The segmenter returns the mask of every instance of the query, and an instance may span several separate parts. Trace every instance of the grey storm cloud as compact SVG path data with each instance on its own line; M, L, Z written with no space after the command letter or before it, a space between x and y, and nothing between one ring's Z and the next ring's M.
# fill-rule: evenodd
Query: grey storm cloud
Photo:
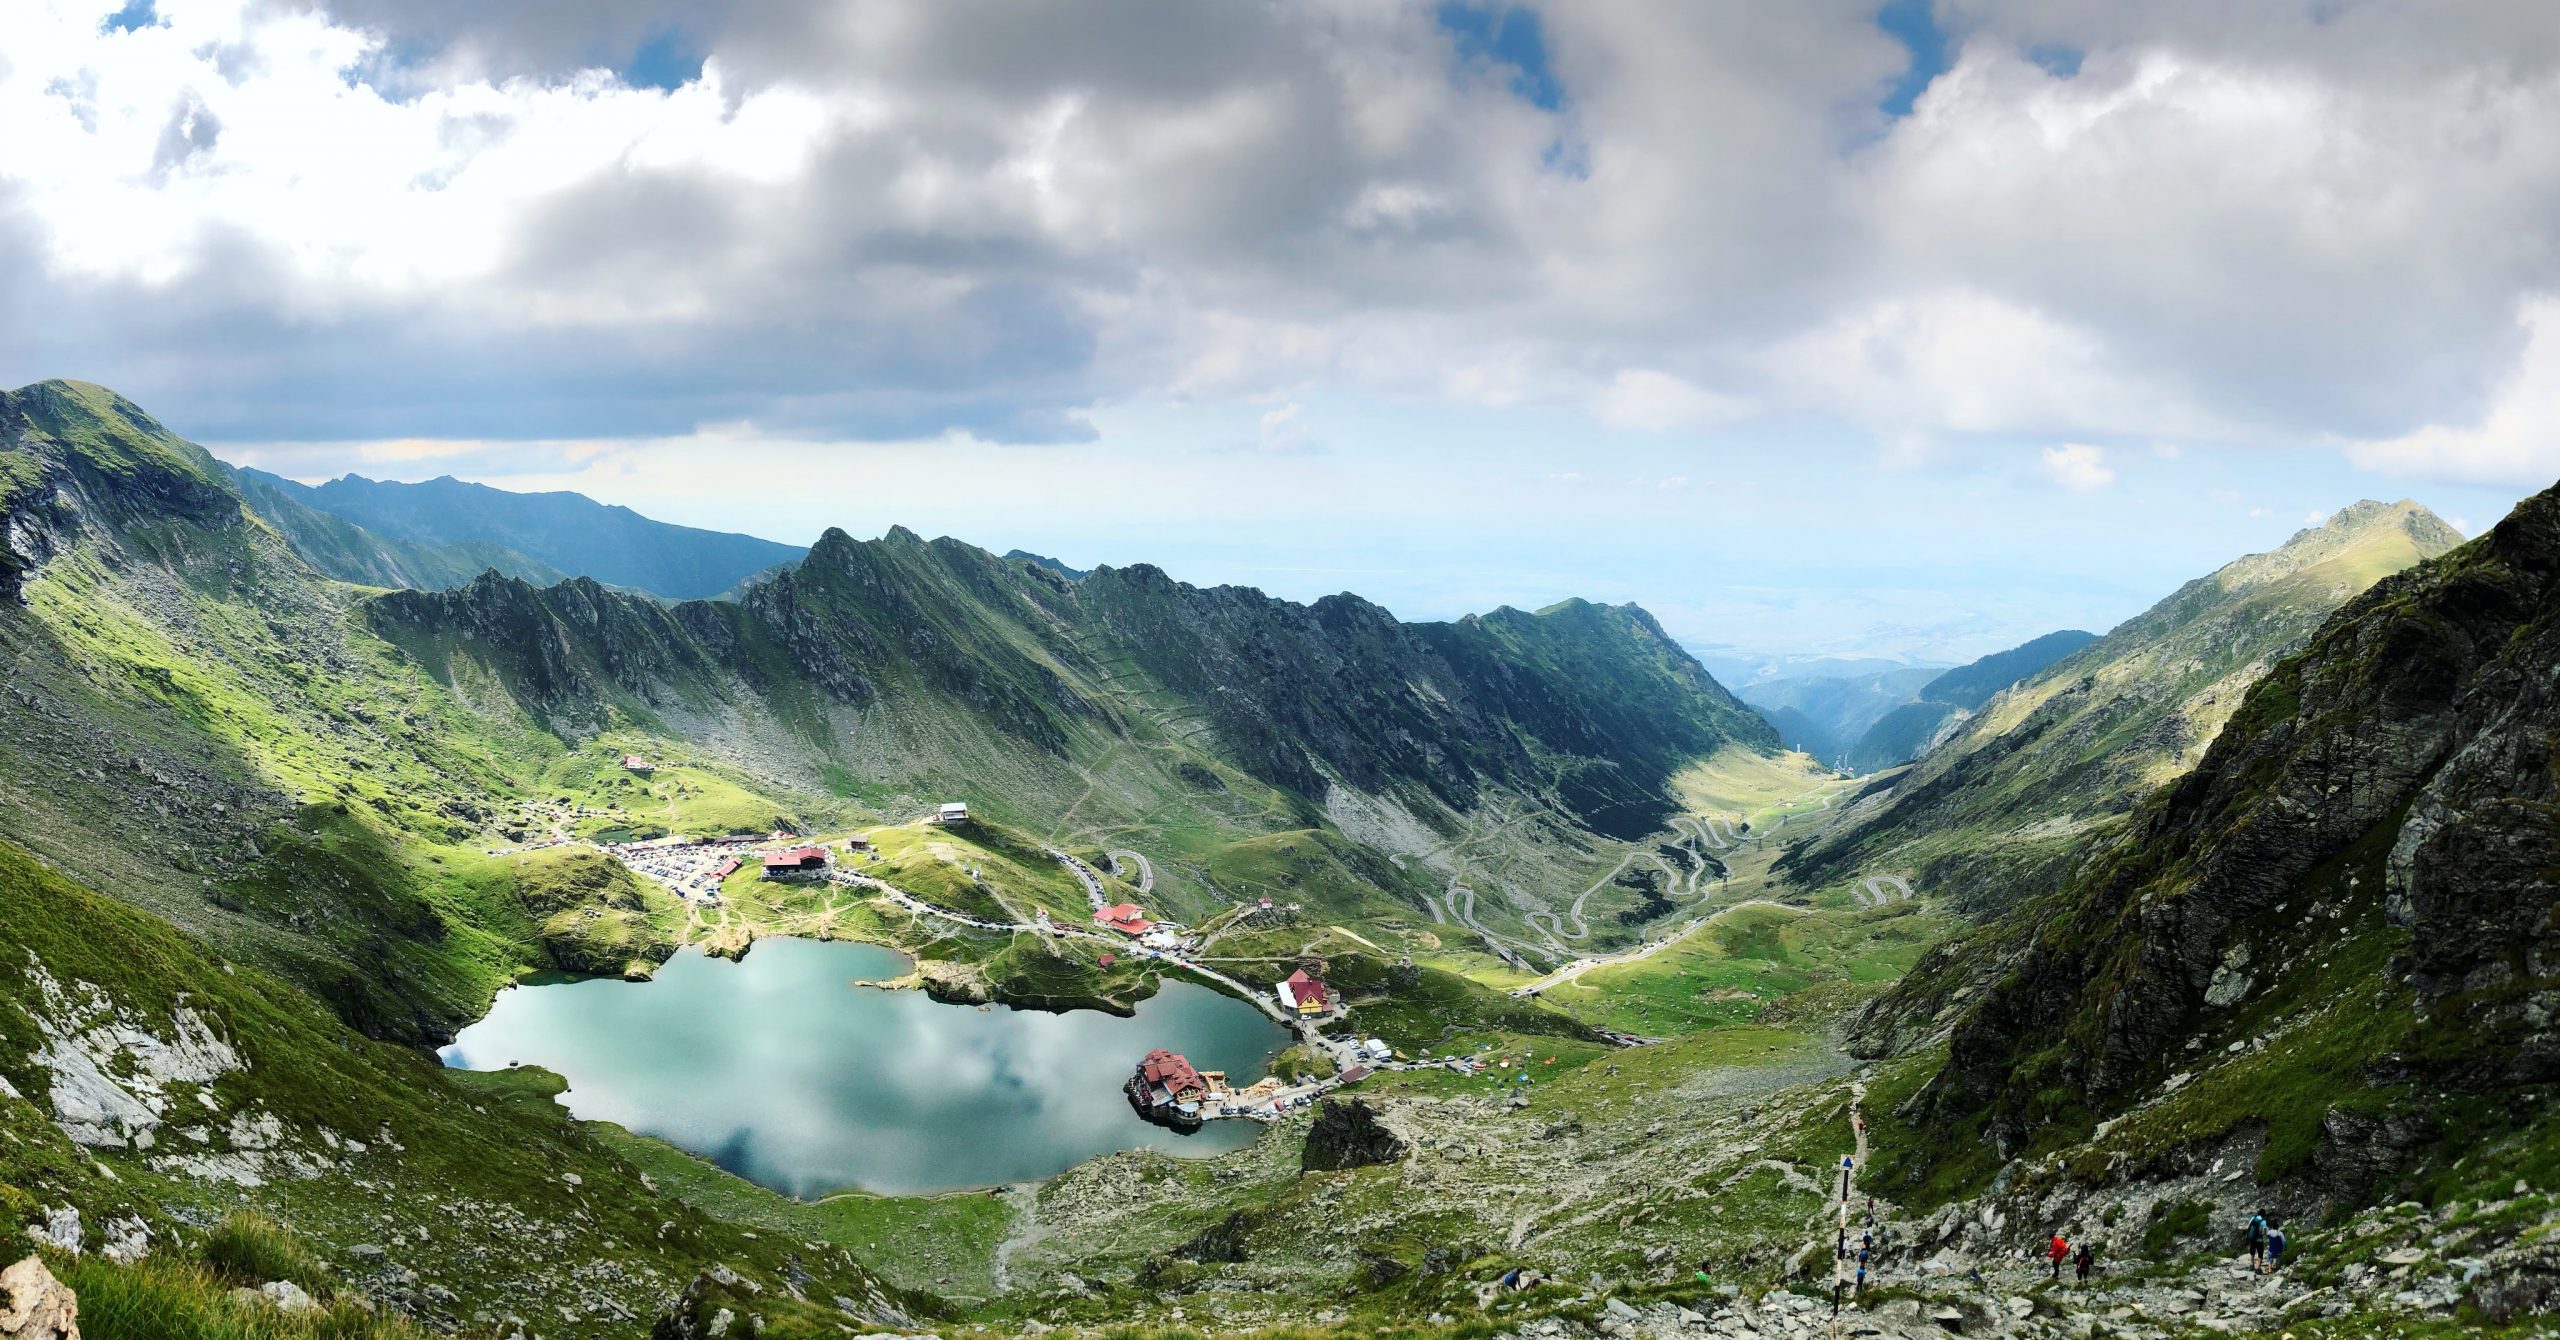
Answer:
M2535 307L2560 295L2560 10L2495 3L1940 0L1946 61L1904 112L1885 106L1915 58L1863 0L1454 5L1535 17L1541 70L1466 45L1438 3L943 0L620 0L531 5L482 0L251 0L235 30L185 36L209 55L189 66L171 56L127 176L179 214L127 264L62 204L41 158L0 145L0 375L82 374L187 406L197 432L252 438L659 436L730 420L847 439L963 432L1011 442L1078 441L1093 407L1138 396L1285 396L1312 384L1588 402L1605 422L1661 426L1801 414L1893 435L2057 434L2111 441L2177 434L2252 443L2372 440L2481 418L2527 364ZM402 179L227 197L311 168L259 99L289 61L321 61L415 171ZM15 40L0 89L42 90L63 134L113 146L121 36L69 34L61 51ZM289 21L366 37L262 44L260 25ZM407 223L451 201L470 205L446 236ZM699 71L701 83L666 97L627 86Z

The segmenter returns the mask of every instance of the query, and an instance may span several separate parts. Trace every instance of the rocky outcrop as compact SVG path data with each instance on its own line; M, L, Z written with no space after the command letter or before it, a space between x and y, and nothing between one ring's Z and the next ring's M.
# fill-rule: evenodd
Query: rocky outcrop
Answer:
M1361 1099L1322 1099L1305 1141L1300 1164L1304 1172L1336 1171L1395 1163L1407 1157L1407 1144L1381 1122L1369 1104Z
M103 990L89 982L61 982L30 954L23 970L36 1000L29 1014L41 1041L28 1060L42 1076L54 1123L72 1140L93 1147L149 1149L168 1112L170 1085L203 1086L245 1064L231 1045L212 1024L184 1004L173 1010L166 1024L158 1024L117 1003Z
M2066 891L2055 914L2013 927L2005 939L2015 964L1952 1029L1947 1063L1921 1096L1920 1108L1945 1120L1986 1113L1993 1134L2012 1145L2030 1131L2032 1094L2062 1090L2085 1093L2102 1112L2160 1077L2212 1011L2237 1007L2268 989L2273 974L2249 969L2286 958L2309 918L2297 904L2313 874L2379 844L2388 849L2386 913L2410 934L2405 976L2428 1020L2408 1054L2383 1063L2443 1085L2486 1088L2560 1078L2560 804L2555 804L2552 741L2560 663L2560 489L2529 499L2491 533L2442 559L2386 580L2355 600L2252 690L2203 761L2141 815L2129 840ZM2325 1133L2333 1169L2343 1182L2367 1178L2407 1136L2349 1121ZM1898 995L1878 1007L1888 1013L1911 1003Z
M654 1323L650 1332L651 1340L755 1340L761 1329L761 1318L742 1310L751 1295L705 1271L691 1280L678 1298Z
M0 1271L0 1340L79 1340L77 1299L71 1290L54 1277L38 1257L28 1256Z
M1176 1258L1206 1264L1236 1264L1247 1260L1247 1245L1255 1220L1246 1211L1236 1210L1174 1249L1171 1255Z

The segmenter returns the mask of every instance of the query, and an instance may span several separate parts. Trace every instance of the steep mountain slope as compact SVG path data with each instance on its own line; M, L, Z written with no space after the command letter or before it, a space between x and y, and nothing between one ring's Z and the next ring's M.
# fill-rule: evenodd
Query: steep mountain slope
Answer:
M256 513L279 531L307 563L327 577L360 585L435 590L459 585L490 569L545 584L564 580L567 574L498 545L477 541L451 545L435 545L377 534L343 518L309 505L296 495L307 491L259 471L226 468L230 479Z
M2097 635L2074 629L2045 635L1949 671L1926 684L1908 701L1879 718L1845 755L1850 767L1865 770L1895 767L1918 758L1996 694L2097 640Z
M2302 643L2331 612L2387 575L2450 549L2460 537L2418 504L2360 502L2270 552L2246 557L2191 583L2089 646L1992 699L1958 732L1907 772L1862 794L1839 827L1788 854L1781 868L1804 886L1824 886L1866 873L1897 871L1969 908L1996 910L2056 878L2091 839L2118 828L2141 795L2193 767L2256 679Z
M377 481L350 475L313 487L257 470L241 470L245 484L354 523L377 536L443 549L519 555L556 572L643 590L672 599L705 599L718 596L763 570L799 559L801 549L751 536L698 529L654 521L624 507L601 504L574 493L515 493L443 477L417 484ZM507 563L490 562L504 572L517 570ZM431 589L452 583L418 583Z
M990 798L996 812L1029 814L1094 751L1135 735L1177 766L1236 773L1286 797L1300 826L1316 823L1339 789L1403 812L1445 817L1474 807L1489 788L1533 798L1595 833L1630 838L1658 829L1672 807L1667 783L1677 768L1728 743L1770 748L1772 736L1639 611L1571 602L1534 615L1509 610L1448 625L1408 625L1348 594L1301 606L1240 587L1194 588L1144 564L1068 579L1050 567L896 529L870 543L831 530L799 565L751 588L738 603L658 606L579 580L546 590L491 576L454 592L389 594L367 606L379 629L457 687L456 657L492 672L526 711L560 732L596 731L621 713L708 735L713 718L733 717L778 753L795 740L806 756L858 757L887 774L983 776L976 766L1030 777Z
M535 1318L543 1335L633 1335L700 1271L724 1267L774 1298L764 1306L820 1324L903 1325L940 1305L883 1286L841 1251L743 1229L656 1193L630 1164L550 1101L557 1078L523 1070L481 1076L442 1070L429 1055L359 1038L298 991L253 969L217 958L167 925L85 890L2 842L0 849L0 1159L0 1206L11 1234L33 1222L55 1247L103 1254L80 1273L82 1321L92 1334L255 1334L223 1320L221 1289L199 1290L192 1320L169 1315L165 1297L145 1329L119 1326L117 1302L140 1283L109 1267L157 1251L160 1262L205 1245L207 1226L246 1208L287 1224L315 1261L295 1273L311 1291L354 1290L435 1330L491 1330L500 1316ZM795 1304L792 1295L842 1303Z
M1871 1052L1911 1051L1945 1028L1945 1053L1900 1111L1934 1133L1939 1162L1978 1162L1951 1130L1981 1131L2002 1158L2070 1151L2037 1175L2045 1181L2193 1167L2226 1141L2247 1141L2270 1202L2306 1213L2398 1197L2415 1177L2502 1142L2522 1141L2488 1160L2491 1185L2552 1157L2541 1105L2560 1069L2552 1006L2560 999L2560 786L2560 489L2531 498L2486 536L2364 592L2251 689L2197 767L2143 808L2124 838L2056 893L1940 952L1870 1011L1861 1031ZM2546 1262L2532 1267L2547 1302L2560 1282Z
M1374 940L1429 951L1446 849L1490 806L1510 817L1477 848L1522 855L1524 885L1454 932L1471 942L1588 883L1618 858L1611 835L1645 836L1671 811L1670 774L1717 747L1770 748L1770 738L1639 612L1578 605L1441 627L1403 625L1355 596L1300 606L1237 588L1196 589L1143 566L1082 577L898 530L871 544L831 533L807 558L727 602L661 603L580 578L544 588L492 573L445 593L370 592L323 580L202 453L105 389L51 382L0 399L8 558L0 625L9 692L0 695L0 835L312 991L370 1034L432 1040L475 1015L496 985L561 958L502 848L552 830L587 835L872 823L962 795L993 824L1074 844L1142 841L1164 875L1150 904L1192 918L1268 895L1367 927ZM997 937L980 944L922 938L914 947L984 965L983 989L1125 1000L1144 976L1023 958ZM680 933L680 909L626 939L663 945ZM627 750L666 765L644 780L613 764Z
M5 510L14 577L0 606L0 769L0 832L91 887L106 889L204 938L222 952L299 982L369 1034L403 1039L440 1037L517 972L550 962L503 869L471 844L534 794L565 745L528 723L487 719L430 681L360 623L363 592L320 579L274 529L247 510L212 459L103 387L47 382L0 398L0 472L15 482Z

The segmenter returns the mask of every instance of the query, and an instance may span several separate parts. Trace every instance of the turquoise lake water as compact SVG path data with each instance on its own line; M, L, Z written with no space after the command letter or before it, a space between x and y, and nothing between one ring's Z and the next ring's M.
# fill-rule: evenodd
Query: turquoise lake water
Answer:
M650 981L542 979L501 992L488 1015L440 1053L448 1066L487 1070L522 1062L567 1076L569 1110L667 1140L764 1186L805 1198L844 1188L913 1195L1041 1178L1096 1155L1145 1146L1200 1157L1248 1144L1261 1128L1248 1120L1217 1121L1188 1137L1140 1121L1119 1087L1145 1051L1161 1045L1186 1054L1200 1069L1225 1069L1239 1086L1261 1077L1288 1034L1250 1006L1192 983L1169 983L1128 1019L1086 1010L1061 1014L936 1003L920 992L861 985L908 972L906 957L876 945L769 938L736 963L682 950Z

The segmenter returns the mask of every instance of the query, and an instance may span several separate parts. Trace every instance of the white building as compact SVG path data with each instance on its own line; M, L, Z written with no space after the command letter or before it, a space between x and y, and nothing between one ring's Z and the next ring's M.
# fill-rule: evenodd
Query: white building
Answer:
M945 826L969 823L969 813L966 804L961 802L951 802L939 805L934 817L934 822Z

